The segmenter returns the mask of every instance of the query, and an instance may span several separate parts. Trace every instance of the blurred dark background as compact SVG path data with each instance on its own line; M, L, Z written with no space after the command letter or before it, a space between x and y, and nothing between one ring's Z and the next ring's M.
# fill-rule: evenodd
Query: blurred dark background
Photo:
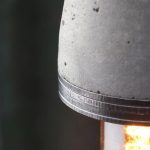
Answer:
M98 121L88 118L74 112L65 106L59 99L57 89L57 65L58 39L59 27L63 5L63 0L0 0L0 118L0 150L99 150L99 126Z

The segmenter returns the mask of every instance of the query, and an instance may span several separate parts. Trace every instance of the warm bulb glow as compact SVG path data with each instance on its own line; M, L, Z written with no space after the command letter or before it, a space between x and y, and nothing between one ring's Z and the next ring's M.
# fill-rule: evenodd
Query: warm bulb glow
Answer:
M136 126L125 126L125 150L150 150L150 127Z

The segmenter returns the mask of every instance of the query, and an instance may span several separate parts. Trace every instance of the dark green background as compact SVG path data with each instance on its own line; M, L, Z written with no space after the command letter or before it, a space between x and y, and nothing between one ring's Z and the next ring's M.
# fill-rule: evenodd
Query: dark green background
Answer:
M63 1L59 0L0 0L0 118L0 150L99 150L99 128L98 121L88 118L74 112L65 106L60 100L57 93L57 64L58 42L58 38L59 26L63 4Z

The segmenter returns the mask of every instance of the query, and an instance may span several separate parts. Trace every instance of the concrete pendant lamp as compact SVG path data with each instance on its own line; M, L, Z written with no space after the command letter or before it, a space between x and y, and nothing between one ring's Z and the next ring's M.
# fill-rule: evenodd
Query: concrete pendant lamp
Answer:
M70 0L65 0L61 24L60 31L58 65L59 81L59 93L63 102L71 108L80 113L85 115L103 121L104 125L105 136L107 136L107 131L117 128L123 130L123 127L136 125L137 126L150 126L150 0ZM108 148L112 146L110 141L110 146L104 145L104 150L131 150L123 148L121 143L119 148ZM107 143L106 137L104 142Z

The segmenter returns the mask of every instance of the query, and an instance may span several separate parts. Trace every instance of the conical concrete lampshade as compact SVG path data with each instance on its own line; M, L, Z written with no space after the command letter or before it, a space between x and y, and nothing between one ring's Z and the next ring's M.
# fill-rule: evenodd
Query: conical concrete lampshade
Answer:
M127 123L150 124L150 0L71 0L65 0L60 30L59 49L58 65L59 79L59 90L60 96L64 103L76 111L93 118L114 123Z

